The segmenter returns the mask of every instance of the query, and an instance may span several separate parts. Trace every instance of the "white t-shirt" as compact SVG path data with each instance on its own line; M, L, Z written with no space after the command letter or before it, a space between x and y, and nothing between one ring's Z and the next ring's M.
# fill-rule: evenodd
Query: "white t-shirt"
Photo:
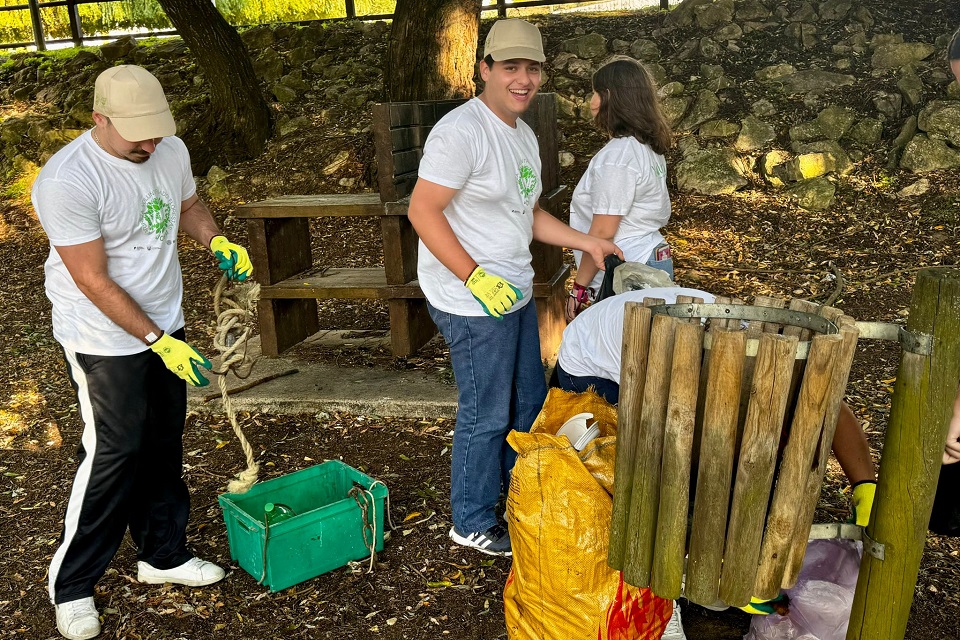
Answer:
M654 248L664 240L659 231L670 219L671 206L666 183L666 163L664 157L632 137L612 138L592 159L572 195L570 214L570 227L588 234L594 214L623 216L613 240L622 250L626 261L647 263ZM602 282L603 272L599 271L590 286L598 288ZM582 258L582 251L573 251L578 267Z
M539 150L535 134L527 124L518 119L516 128L511 127L498 118L480 99L474 98L443 117L433 128L426 142L418 173L420 178L458 191L444 211L454 233L470 256L489 273L506 279L521 290L523 298L514 305L511 312L521 309L533 296L533 274L530 247L533 236L533 211L542 190ZM437 259L421 241L419 245L418 266L419 283L428 301L439 310L462 316L483 316L484 311L464 283Z
M130 355L147 349L139 336L132 336L108 318L79 290L54 247L76 245L102 238L107 256L107 267L110 277L127 292L162 330L172 332L185 326L182 310L182 281L177 249L177 241L182 201L194 195L196 190L187 149L178 137L165 137L147 161L139 164L111 156L94 142L90 133L85 133L56 153L42 169L32 189L32 202L52 247L45 265L46 293L53 304L52 315L54 337L68 350L94 355Z
M624 310L627 302L641 302L645 298L663 298L666 304L674 304L678 295L684 295L701 298L708 304L715 301L715 295L701 290L678 287L667 287L629 291L610 297L590 306L577 316L564 330L557 360L564 371L573 376L582 377L599 377L619 383L620 379Z

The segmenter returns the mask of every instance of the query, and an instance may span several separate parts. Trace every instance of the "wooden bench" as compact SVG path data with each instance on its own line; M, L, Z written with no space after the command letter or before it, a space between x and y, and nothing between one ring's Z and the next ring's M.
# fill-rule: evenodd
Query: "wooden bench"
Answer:
M433 124L464 100L375 104L373 111L373 128L377 164L379 193L286 196L243 205L236 210L237 217L247 219L249 247L257 281L262 285L259 312L262 354L274 357L319 330L317 299L360 299L387 300L389 312L392 355L411 356L437 332L427 312L425 300L416 279L418 238L407 217L407 202L417 178L417 170L424 143ZM383 268L314 268L311 251L309 219L335 216L380 218L384 257ZM533 243L534 293L538 306L543 359L553 358L564 327L564 285L570 268L563 264L561 248ZM539 140L542 165L543 196L539 204L548 211L555 212L564 188L560 185L556 125L556 102L554 94L540 94L523 118L535 131Z

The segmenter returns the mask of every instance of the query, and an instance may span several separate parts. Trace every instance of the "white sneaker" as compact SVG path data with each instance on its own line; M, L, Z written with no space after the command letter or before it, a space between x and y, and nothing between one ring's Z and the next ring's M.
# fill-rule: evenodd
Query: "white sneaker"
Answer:
M678 602L674 599L673 604L673 610L672 615L666 626L663 634L660 640L686 640L686 636L683 630Z
M225 572L222 568L212 563L193 557L182 565L166 570L157 569L143 561L138 561L138 581L149 584L158 584L169 583L180 584L193 587L209 585L224 579Z
M512 555L511 541L507 527L501 524L496 524L485 531L462 534L452 527L449 532L449 537L457 544L475 549L485 554L508 557Z
M57 625L59 632L66 638L70 640L87 640L100 634L101 628L98 612L94 604L93 596L55 605Z

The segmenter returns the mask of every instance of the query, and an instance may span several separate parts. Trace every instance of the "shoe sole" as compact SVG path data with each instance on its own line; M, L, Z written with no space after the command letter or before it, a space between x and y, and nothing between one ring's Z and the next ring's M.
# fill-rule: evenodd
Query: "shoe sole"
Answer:
M177 580L160 577L145 576L138 573L138 581L145 584L175 584L192 587L199 587L214 584L222 580L224 576L203 580Z
M493 551L477 546L467 539L458 535L452 527L448 535L452 541L461 546L472 549L491 556L508 557L512 557L512 551Z
M101 630L99 627L96 632L91 634L79 635L72 634L62 629L58 622L57 626L58 632L65 638L69 640L89 640L101 634Z

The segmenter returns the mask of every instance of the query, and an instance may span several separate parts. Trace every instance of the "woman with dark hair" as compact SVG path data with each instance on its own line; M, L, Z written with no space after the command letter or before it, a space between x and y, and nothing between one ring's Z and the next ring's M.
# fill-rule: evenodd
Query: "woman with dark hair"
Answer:
M592 77L593 94L589 105L596 124L610 136L610 141L594 156L573 193L571 204L570 227L596 237L611 240L623 249L625 260L644 263L664 271L672 278L673 270L670 248L658 230L670 220L671 208L666 183L666 164L663 154L672 146L672 131L660 105L654 80L641 64L631 59L617 59L602 66ZM581 252L574 251L578 271L567 307L568 322L594 298L602 276L590 260L583 261Z

